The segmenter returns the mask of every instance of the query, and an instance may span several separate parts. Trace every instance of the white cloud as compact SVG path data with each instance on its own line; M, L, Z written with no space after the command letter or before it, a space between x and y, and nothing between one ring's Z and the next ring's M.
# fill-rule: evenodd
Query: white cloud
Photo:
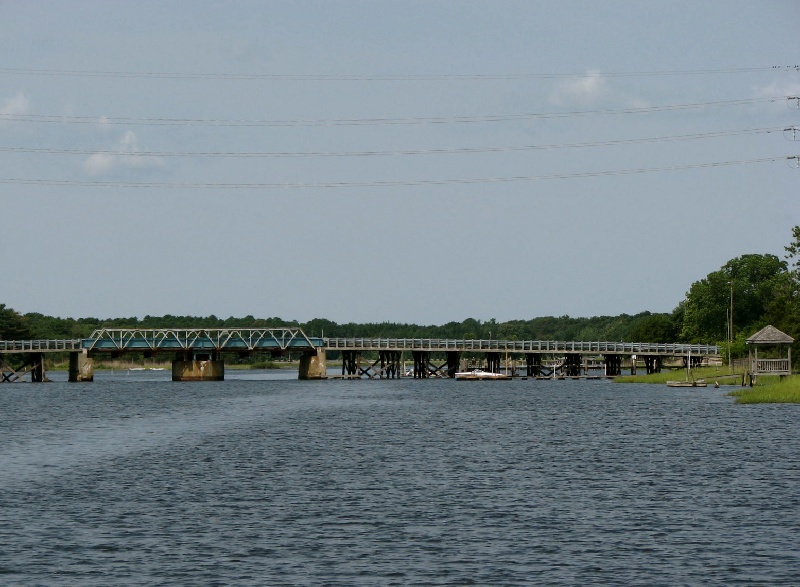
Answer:
M22 115L29 113L30 109L30 102L26 96L22 92L18 92L15 96L7 99L0 108L0 121L1 123L7 116Z
M137 137L134 132L129 130L125 132L115 147L105 151L100 151L92 154L83 163L85 170L92 176L106 175L120 171L163 167L165 162L159 157L148 155L139 148Z
M775 81L770 84L763 86L757 86L753 88L754 93L757 97L764 98L777 97L800 96L800 83L797 82L785 81L782 84Z
M560 82L552 92L550 98L551 102L557 105L582 104L589 104L601 101L608 97L612 92L607 80L599 71L589 71L585 76Z

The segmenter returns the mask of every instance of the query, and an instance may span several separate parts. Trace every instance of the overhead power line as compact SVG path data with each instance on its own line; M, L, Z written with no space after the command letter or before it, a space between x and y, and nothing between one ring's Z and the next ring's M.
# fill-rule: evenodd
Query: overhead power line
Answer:
M295 120L173 118L152 118L26 114L0 114L0 120L7 121L60 124L72 124L188 126L247 127L296 127L341 126L417 125L434 124L484 123L541 119L550 119L605 115L636 114L747 105L784 100L784 96L757 98L652 106L621 109L611 109L557 112L539 112L483 115L475 116L386 118Z
M734 136L786 132L784 127L774 127L666 136L613 140L593 142L507 146L425 149L357 151L344 151L340 152L322 151L293 152L287 151L257 152L197 151L145 151L103 150L83 148L61 149L53 148L0 146L0 152L29 154L88 155L100 155L153 158L187 157L240 158L358 157L434 155L520 152L524 151L598 147L648 143L700 140Z
M660 70L625 72L597 72L593 71L580 73L502 73L467 74L298 74L264 73L174 72L139 71L67 70L12 68L0 68L0 75L118 78L150 78L163 79L273 81L382 81L386 82L407 81L487 81L506 80L569 79L591 77L644 77L667 76L699 76L756 73L779 70L794 70L797 66L764 66L685 70Z
M782 160L790 162L798 158L782 156L766 158L643 168L544 175L483 178L463 178L432 180L407 180L301 183L225 183L161 182L125 182L98 180L93 181L48 179L12 178L0 178L0 184L37 185L46 185L76 187L136 188L191 189L281 190L286 189L355 188L369 188L435 185L458 185L525 182L549 180L630 175L648 173L732 166L771 162Z

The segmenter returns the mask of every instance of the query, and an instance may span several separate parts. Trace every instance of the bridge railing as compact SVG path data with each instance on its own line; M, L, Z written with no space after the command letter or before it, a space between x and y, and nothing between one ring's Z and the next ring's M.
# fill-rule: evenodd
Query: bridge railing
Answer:
M71 340L22 340L0 341L0 353L46 352L52 352L75 351L81 349L81 339Z
M576 353L666 355L678 356L691 354L698 355L708 355L719 354L720 348L715 345L618 342L588 341L533 341L445 339L397 338L325 338L325 347L330 350L394 350L508 352L523 353L527 352L542 353Z

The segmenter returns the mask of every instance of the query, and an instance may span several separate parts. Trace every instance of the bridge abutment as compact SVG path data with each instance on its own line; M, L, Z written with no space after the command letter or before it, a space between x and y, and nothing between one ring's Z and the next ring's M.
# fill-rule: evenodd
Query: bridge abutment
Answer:
M305 353L300 357L299 372L299 379L304 380L318 380L327 378L326 351L324 348L317 348L315 352Z
M68 378L69 382L89 382L93 381L93 360L89 358L86 350L83 351L70 353Z
M184 353L178 353L175 359L172 363L172 381L220 381L224 380L224 361L220 358L219 353L195 353L188 352Z

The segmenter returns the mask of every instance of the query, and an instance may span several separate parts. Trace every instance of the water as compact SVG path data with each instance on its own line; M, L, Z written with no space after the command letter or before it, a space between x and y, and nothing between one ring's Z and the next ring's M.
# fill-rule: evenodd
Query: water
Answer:
M171 383L168 372L98 372L94 384L0 385L0 584L7 585L698 585L800 585L800 451L800 410L795 406L737 406L719 390L672 390L662 386L621 385L603 381L464 382L431 380L305 382L258 373L230 373L221 383Z

